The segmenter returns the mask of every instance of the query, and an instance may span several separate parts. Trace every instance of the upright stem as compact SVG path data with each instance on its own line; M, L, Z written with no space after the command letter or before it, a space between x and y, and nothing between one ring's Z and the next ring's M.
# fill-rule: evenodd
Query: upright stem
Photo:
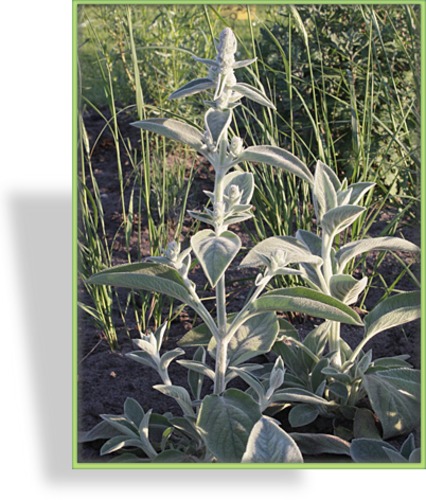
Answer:
M219 338L217 342L216 353L215 379L214 384L214 393L219 394L223 392L225 388L225 379L227 364L227 349L229 341L225 339L227 331L226 296L225 274L219 280L216 286L216 303L218 332ZM224 179L224 174L219 168L216 174L215 180L214 197L214 205L223 203ZM223 138L219 146L221 153L225 150L227 139ZM220 220L215 229L218 235L222 230ZM221 154L221 157L225 156Z
M327 288L326 293L330 294L330 281L333 275L333 270L331 252L332 248L333 236L326 233L323 233L322 248L323 270L324 284ZM336 353L333 359L333 363L336 367L340 367L342 363L340 343L340 322L331 322L329 338L329 350Z

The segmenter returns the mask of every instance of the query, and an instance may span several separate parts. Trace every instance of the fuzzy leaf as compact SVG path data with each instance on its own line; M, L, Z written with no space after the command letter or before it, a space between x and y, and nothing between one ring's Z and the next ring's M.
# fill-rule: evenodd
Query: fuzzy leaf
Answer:
M339 185L340 183L333 171L319 160L315 170L315 181L313 187L313 194L315 207L318 220L321 220L324 214L330 210L336 208L337 204L337 198L336 189L337 189L333 183L331 176L334 175L333 179Z
M143 409L137 401L133 398L128 397L125 401L124 406L124 413L127 419L130 420L138 429L141 422L145 415L145 413Z
M260 314L246 321L238 330L230 341L228 348L228 355L230 359L229 363L233 366L237 366L256 356L270 351L274 343L279 331L279 324L275 314L271 313Z
M205 122L206 128L209 132L211 136L214 143L217 144L219 143L225 131L227 130L232 118L232 111L229 109L223 111L218 109L210 108L207 112L205 116Z
M207 89L214 88L215 84L214 81L209 78L198 78L191 81L172 93L168 98L170 100L196 94Z
M394 369L371 374L366 374L362 379L373 409L380 420L383 430L383 436L385 439L411 431L420 423L420 371L409 369Z
M175 269L161 264L153 263L136 263L117 266L94 275L87 281L92 284L117 286L160 293L177 299L186 304L191 304L192 300L190 295L182 278Z
M301 243L295 237L283 236L273 236L264 240L257 244L250 250L241 263L241 267L260 267L265 265L264 261L261 259L260 255L271 258L275 252L281 250L285 252L288 263L295 263L306 262L318 265L322 263L322 259L318 256L314 255Z
M309 424L315 421L319 414L319 411L317 407L307 404L300 404L293 407L290 411L288 416L290 425L293 427L301 427Z
M215 376L214 372L209 366L205 364L205 362L195 360L178 360L177 363L192 371L206 376L212 380L214 380Z
M368 278L366 277L362 278L361 280L357 280L350 275L342 274L336 274L331 277L330 282L330 291L332 296L340 300L347 305L351 305L357 302L359 296L365 288L368 282Z
M203 147L203 134L196 128L184 122L168 118L155 118L153 119L143 120L130 124L136 127L153 132L166 137L170 139L178 141L188 145L198 151Z
M406 292L391 296L381 302L371 311L364 317L365 325L365 338L371 338L381 332L417 319L420 317L420 292L414 291L412 292Z
M324 231L326 231L329 235L334 236L345 230L347 228L365 211L365 208L352 205L346 205L332 209L325 213L321 220L321 225Z
M197 426L202 434L208 448L220 462L231 463L240 462L246 449L250 433L254 425L261 417L259 406L250 396L239 390L235 389L228 389L221 395L209 395L205 397L201 405L197 422Z
M249 204L253 194L255 185L254 182L254 177L252 173L244 172L243 173L235 171L227 174L224 178L224 191L225 195L229 195L229 189L231 185L235 185L239 187L239 188L242 193L241 204Z
M103 420L94 426L90 431L84 432L79 435L78 442L80 443L84 443L102 439L109 439L118 435L120 431L114 427L108 422Z
M375 186L375 183L365 182L361 182L353 184L350 185L348 191L350 188L351 192L349 202L349 204L356 205L360 200L364 194L365 194L371 189Z
M349 324L362 326L363 324L357 313L349 307L336 299L320 292L303 287L295 287L290 289L281 289L273 290L264 294L251 304L251 310L256 312L267 311L283 311L287 312L292 311L307 314L311 316Z
M260 91L256 88L248 84L239 82L233 85L232 90L244 96L251 100L274 110L276 109L274 104Z
M185 415L191 416L191 417L195 416L190 396L188 392L184 387L171 385L159 384L152 387L165 395L174 398L181 408Z
M357 463L389 463L390 459L385 451L387 449L397 452L396 448L384 441L379 439L358 438L351 441L350 452L353 461Z
M374 251L397 251L408 252L416 254L419 254L420 250L418 246L401 238L385 236L387 237L383 237L369 238L349 243L345 245L336 253L336 257L342 270L348 261L357 256L364 253Z
M317 433L319 434L307 433L291 433L291 435L299 447L302 453L308 455L335 454L346 455L350 455L350 444L346 441L336 436L327 434Z
M187 332L177 343L180 347L188 347L207 346L209 343L212 337L211 331L209 329L205 324L201 324Z
M241 246L241 240L237 235L229 231L226 231L217 236L213 230L202 230L194 235L191 239L191 246L203 269L205 274L213 288L217 283L224 273L238 252Z
M248 440L247 447L241 461L244 463L303 463L303 457L297 445L290 435L280 428L274 420L263 415L254 426L251 432Z
M323 398L311 392L304 389L294 388L289 389L283 389L278 391L273 395L272 400L274 402L287 402L300 403L308 405L320 405L333 406L334 403Z
M244 161L268 164L275 167L280 168L303 179L312 185L314 181L314 178L312 174L304 163L292 154L285 150L275 146L251 146L244 150L242 154L239 157L239 161Z

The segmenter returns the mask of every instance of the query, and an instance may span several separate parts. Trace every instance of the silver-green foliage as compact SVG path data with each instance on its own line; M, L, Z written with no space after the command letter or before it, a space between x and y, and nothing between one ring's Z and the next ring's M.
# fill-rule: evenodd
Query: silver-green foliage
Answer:
M302 455L297 442L309 449L314 441L316 450L348 451L348 446L327 435L312 437L291 436L272 419L263 415L267 409L291 406L290 423L297 425L310 422L339 404L325 393L329 369L341 375L343 358L335 325L343 323L362 327L364 323L352 307L364 285L343 273L345 260L367 250L365 246L342 248L337 254L332 248L333 238L353 223L364 210L357 205L361 196L373 186L363 183L348 186L340 181L329 168L319 162L314 176L305 164L288 152L276 146L255 146L244 148L242 138L229 136L233 110L245 97L274 110L273 105L262 91L237 81L235 70L251 64L253 60L235 61L236 39L228 27L220 35L216 59L194 59L208 67L208 76L199 78L183 86L171 95L171 100L207 90L212 91L202 130L176 119L158 118L136 122L135 126L184 143L192 147L213 166L215 173L214 191L205 193L211 203L201 211L189 213L196 219L210 226L192 236L189 246L182 252L178 234L161 257L152 257L143 262L105 270L89 279L91 284L118 286L168 295L191 307L203 321L182 339L181 346L198 346L192 359L181 359L177 362L188 369L188 389L174 385L168 374L168 364L185 353L181 347L165 353L160 352L165 327L134 342L137 348L129 357L156 370L163 382L153 388L175 400L182 410L182 416L147 414L132 400L127 400L124 415L117 417L103 416L104 421L86 435L85 440L104 437L109 439L102 449L103 455L127 447L137 448L134 460L169 461L244 462L302 462ZM250 202L254 189L253 174L244 172L239 165L243 162L265 163L297 176L309 184L313 191L317 216L323 231L322 241L317 235L303 231L293 237L274 237L256 246L243 260L243 265L264 268L255 281L253 290L239 312L228 314L226 300L226 273L241 248L240 238L228 227L253 217ZM297 312L326 320L303 346L288 323L277 318L276 311ZM299 360L291 349L281 349L283 337L292 339L303 347L304 362L315 366L314 386L308 390L298 381L297 374L286 374L286 366L295 369ZM216 316L212 316L201 300L190 277L191 253L195 257L215 294ZM387 306L379 305L387 310L383 313L371 311L370 330L366 329L366 339L386 328L402 323L405 312L390 320ZM272 278L284 274L301 274L310 286L264 291ZM278 355L274 363L263 366L250 361L259 354L269 352L274 345ZM226 387L237 376L249 386L246 391ZM213 384L212 392L201 398L203 386L208 381ZM321 357L327 342L331 351L324 363ZM400 241L398 249L412 250L408 243ZM361 353L356 353L347 362L353 366ZM373 387L381 373L369 380L369 386ZM374 409L380 414L380 404ZM371 365L367 363L363 375Z

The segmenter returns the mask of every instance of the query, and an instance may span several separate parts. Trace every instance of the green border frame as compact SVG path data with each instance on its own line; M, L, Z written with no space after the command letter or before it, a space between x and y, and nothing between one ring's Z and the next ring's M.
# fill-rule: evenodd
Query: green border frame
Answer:
M77 20L78 5L111 5L118 4L137 5L145 4L156 5L160 4L171 5L180 4L241 5L318 4L338 4L343 5L366 4L372 5L383 4L400 4L419 5L421 10L421 158L421 244L426 240L426 202L424 198L426 191L425 161L426 157L426 63L426 4L424 0L411 1L407 0L333 0L329 1L323 0L253 0L249 1L233 0L202 1L198 0L187 1L182 0L111 0L72 0L72 72L73 76L72 89L72 142L73 146L72 199L72 339L72 408L72 469L194 469L207 469L211 470L234 469L358 469L426 469L426 372L425 368L426 354L426 319L423 313L421 317L421 396L421 462L417 464L368 464L344 463L263 464L190 464L168 463L162 464L96 463L81 463L77 461L78 414L77 379L78 357L78 340L77 336L78 316L78 251L77 247L78 221L78 160L77 155L78 119L77 43L78 39ZM426 304L426 293L425 289L426 269L423 255L421 265L421 304Z

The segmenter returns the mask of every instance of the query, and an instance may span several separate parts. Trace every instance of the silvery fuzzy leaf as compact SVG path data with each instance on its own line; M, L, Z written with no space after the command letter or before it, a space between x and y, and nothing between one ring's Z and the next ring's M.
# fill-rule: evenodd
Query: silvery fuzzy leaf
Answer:
M218 67L219 65L217 61L215 60L203 58L198 57L193 55L192 57L195 61L209 66Z
M361 254L373 251L395 251L408 252L418 255L420 252L420 248L416 245L404 239L396 237L385 236L385 237L368 238L346 244L336 253L336 257L339 263L339 268L342 270L349 260Z
M203 133L194 127L184 122L169 118L154 118L131 123L132 126L153 132L166 137L170 139L178 141L188 145L198 151L201 150L204 144L203 139Z
M177 343L179 346L186 347L190 347L207 346L212 338L212 334L208 327L204 324L202 324L193 328L184 335Z
M304 455L314 455L329 454L350 455L350 444L341 438L333 435L318 433L290 433L290 434L297 444Z
M352 184L347 188L351 190L350 200L349 203L353 205L356 205L365 194L371 189L375 186L375 183L367 182L360 182L358 183Z
M284 363L280 355L276 360L270 374L269 379L269 386L268 393L268 398L272 395L274 391L280 388L284 381L285 372Z
M343 231L355 222L366 209L365 208L352 205L344 205L346 206L337 207L326 212L321 219L321 225L324 231L333 237Z
M331 321L325 321L319 325L309 332L303 341L304 346L310 350L314 355L321 356L326 346L331 326Z
M175 349L168 351L167 351L161 356L160 361L160 368L163 370L167 370L168 367L172 361L178 357L184 355L185 353L184 349L176 348Z
M420 317L420 291L414 291L412 292L406 292L397 294L390 297L381 302L371 311L364 317L365 325L365 338L371 338L381 332L417 319Z
M303 287L295 287L290 289L282 289L272 290L265 293L252 304L250 308L251 312L276 311L292 311L307 314L311 316L349 324L362 326L364 324L357 313L337 299L334 298L320 292Z
M408 463L408 460L402 456L399 452L387 448L383 448L383 450L386 454L388 457L390 462L393 463Z
M233 69L237 69L241 68L246 67L254 63L257 59L257 57L254 57L256 58L237 61L233 64Z
M229 196L229 190L231 185L235 185L239 188L242 193L241 204L249 204L253 194L255 185L254 181L254 177L252 173L244 172L233 171L225 176L223 181L224 189L224 194Z
M398 454L398 450L388 443L380 439L358 438L352 441L350 447L350 452L352 460L357 463L389 463L390 461L389 457L385 451L385 449L394 451Z
M138 428L142 420L145 415L144 411L140 404L133 398L128 397L125 401L124 406L124 414L126 418L130 421Z
M360 360L356 365L356 372L354 376L359 377L365 374L370 366L372 361L372 350L370 349L369 351L362 356Z
M194 418L195 414L192 405L191 399L188 392L184 387L178 386L161 384L153 385L153 388L166 395L170 397L174 398L181 408L184 414Z
M349 204L357 204L355 203L351 203L352 190L350 187L349 189L337 193L337 202L338 206L341 206Z
M318 161L315 171L315 178L313 188L313 196L316 215L318 220L321 220L324 214L328 212L328 211L337 207L337 197L336 190L329 173L333 171L320 161ZM336 177L338 183L341 184Z
M356 408L355 412L354 423L354 438L361 438L380 439L381 437L380 433L375 420L374 413L370 410L366 408Z
M400 452L402 456L408 460L409 460L411 454L416 448L415 442L415 438L413 433L410 433L402 445L400 449Z
M253 375L243 367L244 368L230 366L229 368L230 372L234 373L242 379L254 392L257 395L259 404L266 399L266 392L265 388L258 378Z
M342 274L336 274L331 277L330 282L330 292L332 296L340 300L346 304L351 305L357 302L359 296L363 291L367 285L368 281L367 277L362 278L361 280L357 280L350 275Z
M409 463L420 463L421 461L421 448L415 448L417 449L413 450L408 459Z
M268 313L264 314L260 314L249 319L240 327L229 343L228 350L229 361L231 365L236 366L260 354L266 353L270 351L275 341L279 331L279 323L274 313Z
M347 399L349 394L347 385L342 382L336 381L328 384L328 390L334 395L341 399L342 402L345 402Z
M133 438L129 438L123 435L124 436L117 436L110 439L105 443L103 445L100 451L100 456L104 456L119 450L126 446L141 447L141 443L139 439Z
M289 389L283 389L275 392L272 398L272 402L288 402L305 404L312 405L317 405L334 406L335 403L319 396L305 389L299 388L293 388Z
M245 149L238 159L240 161L245 161L259 163L264 163L284 170L301 178L313 186L314 181L314 177L305 164L291 153L281 148L274 146L252 146Z
M320 237L313 233L309 231L299 229L296 233L296 239L302 243L309 249L312 254L320 257L322 249L322 241Z
M147 339L133 339L133 343L137 348L151 356L151 357L156 358L158 354L158 353L155 336L154 338L152 334L144 337L147 337ZM148 340L152 339L155 341L151 342Z
M251 430L255 424L261 417L259 406L250 396L237 389L228 389L221 395L209 395L205 397L201 405L197 421L197 428L201 433L206 444L211 453L217 458L219 462L231 463L240 462L245 451Z
M191 370L195 372L206 376L212 380L214 380L215 376L214 371L207 365L204 362L195 360L178 360L177 363L183 366L189 370Z
M287 433L270 417L262 416L253 427L249 436L246 449L242 458L241 462L246 463L303 463L303 457L297 445L291 436Z
M379 358L374 360L371 364L367 372L368 373L373 373L379 371L391 369L396 368L412 368L412 365L406 361L410 357L407 355L401 355L403 356L398 356L383 358Z
M183 279L175 269L169 266L155 263L144 263L127 264L114 267L98 273L90 277L88 282L92 284L119 286L134 289L161 293L187 304L193 304L192 298Z
M214 225L213 217L206 213L202 212L188 210L188 214L195 219L210 225Z
M263 256L270 260L276 251L282 251L286 252L286 262L295 264L303 262L311 263L317 265L322 264L322 259L309 251L304 244L294 237L286 236L272 236L260 242L251 249L240 264L241 267L260 267L265 265L265 261L261 259Z
M202 230L194 235L191 239L191 246L207 277L212 287L215 287L217 283L231 263L241 247L241 240L237 235L229 231L225 231L218 236L213 230Z
M157 371L158 367L156 358L149 354L145 352L141 351L133 351L135 352L126 353L125 356L139 363L149 367Z
M334 188L335 192L337 192L341 190L342 186L342 184L333 169L331 168L320 160L318 160L316 166L315 171L320 170L322 171L324 175L326 175L332 184Z
M170 100L180 98L182 97L196 94L202 91L214 88L215 82L209 78L197 78L186 84L175 91L167 98Z
M291 408L288 416L290 425L293 427L301 427L309 424L315 421L319 415L319 411L317 407L307 404L299 404Z
M205 113L205 124L208 131L211 137L213 142L218 145L222 138L224 133L226 132L232 119L232 113L230 109L222 110L211 108Z
M248 84L244 83L237 83L232 86L232 90L238 93L251 100L267 107L271 109L276 110L275 105L269 100L265 94L256 88Z
M133 438L138 437L138 431L136 427L123 415L117 415L101 414L100 417L118 431L124 435L128 437Z
M420 373L418 370L406 369L394 369L371 374L367 374L363 376L363 383L369 398L372 407L379 419L383 429L383 437L386 439L392 437L411 431L417 427L420 421Z
M224 224L229 225L237 224L237 223L245 221L250 219L253 218L253 214L250 212L243 212L239 214L227 217L225 217L224 222Z
M151 408L144 416L140 424L139 429L140 446L148 457L152 459L157 456L157 453L150 442L149 437L149 427L152 410Z
M122 433L106 421L102 420L91 429L89 431L81 433L78 438L78 443L84 443L102 439L109 439L118 435Z

